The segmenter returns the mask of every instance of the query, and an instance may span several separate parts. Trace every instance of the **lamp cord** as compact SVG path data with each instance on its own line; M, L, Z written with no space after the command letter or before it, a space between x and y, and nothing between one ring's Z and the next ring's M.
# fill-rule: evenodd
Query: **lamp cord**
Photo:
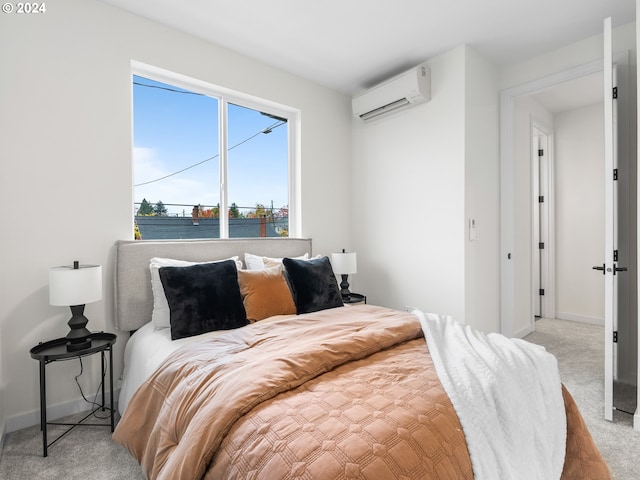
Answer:
M80 365L80 373L75 376L75 381L81 394L81 395L85 402L92 406L92 408L95 408L93 415L96 418L105 420L110 418L110 413L106 416L101 416L96 413L98 410L104 408L105 410L110 412L111 408L102 405L97 402L97 398L100 391L103 386L104 379L106 372L105 356L104 351L101 353L104 367L102 371L101 380L95 393L93 401L87 399L80 384L78 379L83 373L84 369L82 359L82 357L78 357Z

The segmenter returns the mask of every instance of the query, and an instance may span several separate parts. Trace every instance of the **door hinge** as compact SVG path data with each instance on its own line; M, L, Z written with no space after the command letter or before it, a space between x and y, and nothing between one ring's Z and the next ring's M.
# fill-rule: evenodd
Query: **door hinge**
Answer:
M612 95L613 99L617 99L618 97L618 87L613 87Z
M613 333L613 342L616 343L618 342L618 333L619 332L615 331Z
M541 250L545 248L545 246L544 242L539 242L538 247Z
M539 289L539 295L544 296L545 294L545 293L544 289Z
M614 169L613 170L613 180L616 181L618 180L618 169L616 168Z
M539 149L538 152L538 156L541 157L544 155L544 151L543 149Z
M544 203L544 196L539 196L538 198L538 202L540 203Z

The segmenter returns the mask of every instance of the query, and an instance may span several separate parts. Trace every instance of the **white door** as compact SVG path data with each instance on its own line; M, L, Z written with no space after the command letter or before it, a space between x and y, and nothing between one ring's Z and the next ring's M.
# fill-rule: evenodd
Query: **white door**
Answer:
M549 304L554 301L548 297L553 295L554 284L550 278L551 268L550 261L551 256L550 247L550 182L550 134L534 124L532 128L532 150L531 154L532 162L532 188L533 194L532 203L533 207L532 212L533 250L532 248L533 298L534 316L538 318L543 317L552 319L555 315L555 311Z
M531 144L532 148L531 156L532 162L532 184L533 195L532 202L533 206L532 213L533 248L532 250L533 258L532 262L533 284L533 304L534 316L536 319L542 317L543 313L542 303L543 287L542 275L541 250L540 246L544 243L541 230L541 212L540 199L544 196L541 192L541 181L540 168L542 152L544 151L541 142L540 134L534 127L534 133Z
M616 375L616 350L614 340L618 327L617 280L620 273L627 269L618 265L617 242L617 136L616 107L614 98L615 72L612 55L611 18L607 18L604 22L604 118L605 130L604 134L605 158L604 164L605 194L605 223L604 262L601 268L604 275L605 285L605 327L604 331L605 353L604 416L608 420L613 420L613 382Z

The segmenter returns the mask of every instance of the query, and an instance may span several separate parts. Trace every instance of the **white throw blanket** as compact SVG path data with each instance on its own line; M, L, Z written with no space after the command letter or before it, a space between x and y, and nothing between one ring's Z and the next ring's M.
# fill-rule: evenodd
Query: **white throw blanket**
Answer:
M437 373L457 413L464 431L476 480L552 480L561 478L564 461L566 441L566 417L561 389L561 383L556 359L542 347L519 339L509 339L499 334L484 334L462 325L450 317L424 313L417 310L413 312L420 320Z

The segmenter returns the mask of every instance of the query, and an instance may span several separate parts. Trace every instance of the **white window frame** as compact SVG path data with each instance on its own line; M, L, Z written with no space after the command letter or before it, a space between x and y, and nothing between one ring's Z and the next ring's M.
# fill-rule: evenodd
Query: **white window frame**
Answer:
M140 76L212 97L218 100L219 125L220 193L220 238L229 238L229 222L228 215L221 214L229 209L228 198L227 168L228 164L227 149L227 107L229 103L270 114L287 120L288 142L288 228L289 238L301 238L301 151L300 144L301 133L300 110L291 107L216 85L157 67L133 60L131 64L131 76ZM133 80L131 86L131 102L133 115ZM134 196L133 177L131 184L132 204ZM133 149L134 134L132 123L132 153ZM133 157L132 159L132 176L133 174Z

